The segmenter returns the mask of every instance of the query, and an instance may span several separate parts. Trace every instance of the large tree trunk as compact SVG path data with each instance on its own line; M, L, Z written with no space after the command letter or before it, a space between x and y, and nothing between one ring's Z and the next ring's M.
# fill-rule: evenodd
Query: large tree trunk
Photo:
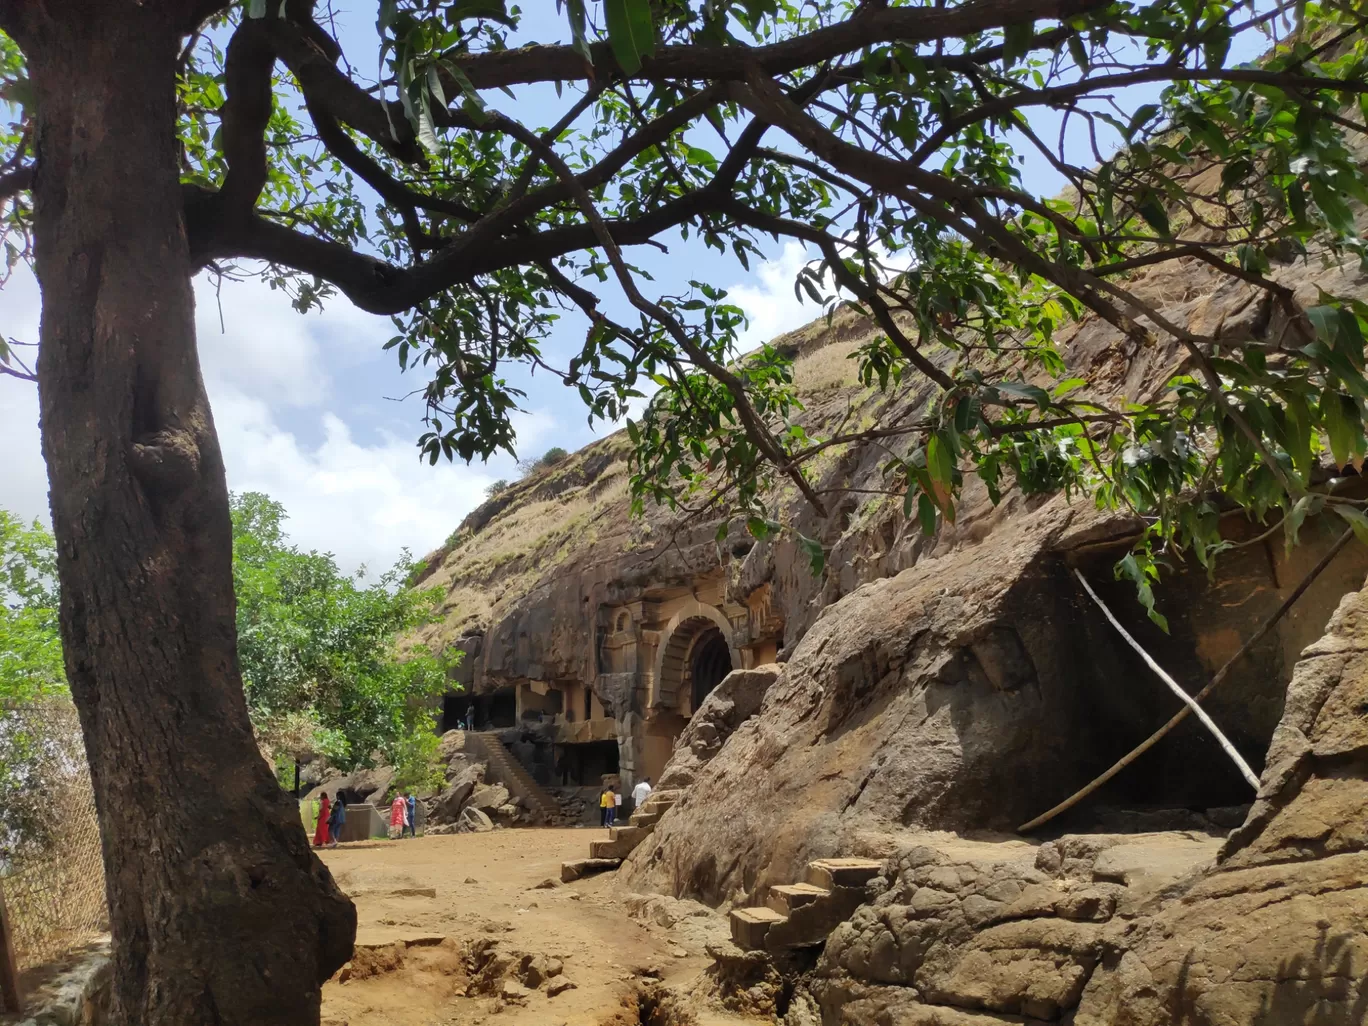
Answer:
M254 745L237 661L229 515L224 470L196 355L190 265L181 214L175 122L175 69L180 26L154 1L92 3L35 5L22 39L38 98L35 260L43 304L38 368L43 448L49 472L62 597L61 625L70 684L81 718L100 816L114 946L116 1023L143 1026L299 1024L318 1021L321 984L351 955L356 913L308 845L296 806L279 786Z

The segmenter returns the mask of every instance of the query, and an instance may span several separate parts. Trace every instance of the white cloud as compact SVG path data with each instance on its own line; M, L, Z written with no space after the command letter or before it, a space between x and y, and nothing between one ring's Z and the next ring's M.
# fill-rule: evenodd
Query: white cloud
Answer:
M49 518L47 476L40 449L38 427L39 413L37 389L34 383L0 375L0 505L28 520L38 517L45 521ZM36 281L21 269L17 269L0 293L0 332L21 341L36 340L38 332L38 291Z
M753 281L728 286L728 299L745 311L749 321L747 329L740 334L738 344L741 353L752 350L786 332L802 326L817 317L822 311L808 299L800 299L795 293L794 286L798 273L811 259L805 247L797 241L787 240L777 259L763 261L756 270Z
M412 418L381 417L390 410L376 399L409 391L415 384L401 378L392 356L379 348L392 332L387 320L362 313L339 299L325 313L302 316L292 310L287 297L256 281L224 283L221 294L223 325L212 284L200 278L197 285L199 349L232 491L263 490L286 506L291 538L302 547L332 551L347 571L365 563L374 574L390 566L405 546L420 555L437 546L484 497L484 488L499 475L512 476L511 459L498 457L490 466L420 462L415 442L419 430L415 404L404 408ZM0 377L0 505L25 517L48 517L46 470L41 459L36 388L30 383ZM3 331L20 338L37 338L38 290L32 277L19 270L0 294ZM543 409L514 416L521 449L531 452L559 431L556 419ZM366 399L348 403L340 395L361 392ZM390 430L385 419L404 425L402 431Z
M437 546L484 497L484 489L495 477L488 470L441 462L434 467L420 461L412 438L382 434L377 444L358 444L351 428L333 413L322 413L323 442L311 448L278 424L265 402L228 390L214 400L215 418L227 462L230 487L236 491L262 490L284 505L291 519L286 527L294 541L304 547L334 552L347 571L365 564L373 574L385 570L407 546L418 556Z

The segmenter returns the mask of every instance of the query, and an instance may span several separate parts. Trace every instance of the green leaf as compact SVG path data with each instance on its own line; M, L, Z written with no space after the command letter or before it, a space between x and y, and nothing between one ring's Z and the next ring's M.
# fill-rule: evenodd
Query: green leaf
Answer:
M655 50L655 35L650 0L605 0L605 17L610 46L619 65L626 74L632 75L640 70L643 58L652 55Z
M1171 230L1168 212L1157 193L1150 191L1145 194L1136 204L1137 213L1161 236L1166 238L1171 235Z
M1368 517L1361 511L1353 507L1337 503L1334 507L1335 512L1350 524L1357 539L1362 543L1368 545Z
M923 492L918 496L918 519L924 535L930 536L935 533L937 517L935 505L927 494Z
M1048 408L1050 401L1050 395L1041 387L1025 383L1003 382L995 385L999 391L1015 397L1029 400L1035 402L1042 411Z
M1137 598L1146 611L1148 618L1168 634L1169 628L1167 618L1157 611L1154 594L1149 581L1149 576L1157 576L1157 570L1148 554L1142 554L1138 559L1136 553L1130 553L1115 565L1115 576L1118 580L1124 578L1133 582L1136 586Z
M815 576L822 574L825 564L825 554L820 541L807 537L797 532L797 541L802 552L808 557L811 573Z
M449 24L455 24L466 19L489 19L512 27L514 22L508 13L504 0L455 0L446 8L446 17Z
M927 448L927 469L933 481L943 485L948 493L949 489L953 482L954 464L954 456L951 448L941 432L936 432L930 437Z
M1003 49L1005 66L1010 67L1029 52L1035 37L1034 22L1028 21L1006 26L1003 31L1004 35L1004 42Z
M1126 127L1125 135L1128 141L1159 112L1159 107L1155 104L1142 104L1135 111Z
M1086 49L1080 36L1076 33L1070 35L1068 39L1068 48L1075 65L1081 70L1085 72L1089 69L1089 61Z
M1340 193L1320 178L1311 178L1309 184L1312 196L1331 228L1342 235L1351 236L1355 234L1355 225L1353 211Z
M585 0L566 0L567 15L571 31L572 41L572 48L579 53L588 65L592 66L592 54L587 41L587 15L585 5Z

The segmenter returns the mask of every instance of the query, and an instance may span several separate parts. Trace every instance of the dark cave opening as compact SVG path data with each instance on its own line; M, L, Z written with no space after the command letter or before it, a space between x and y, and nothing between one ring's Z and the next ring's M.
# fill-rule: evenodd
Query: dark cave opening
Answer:
M693 645L690 660L692 686L691 699L691 708L695 713L704 700L733 669L730 651L720 629L713 627L703 633Z

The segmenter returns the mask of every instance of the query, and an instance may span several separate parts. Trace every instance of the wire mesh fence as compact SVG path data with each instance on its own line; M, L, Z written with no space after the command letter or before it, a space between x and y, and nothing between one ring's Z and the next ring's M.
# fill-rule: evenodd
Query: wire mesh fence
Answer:
M77 949L107 930L107 910L102 856L93 794L75 708L68 701L48 700L0 710L0 878L16 956L21 969L47 963Z

